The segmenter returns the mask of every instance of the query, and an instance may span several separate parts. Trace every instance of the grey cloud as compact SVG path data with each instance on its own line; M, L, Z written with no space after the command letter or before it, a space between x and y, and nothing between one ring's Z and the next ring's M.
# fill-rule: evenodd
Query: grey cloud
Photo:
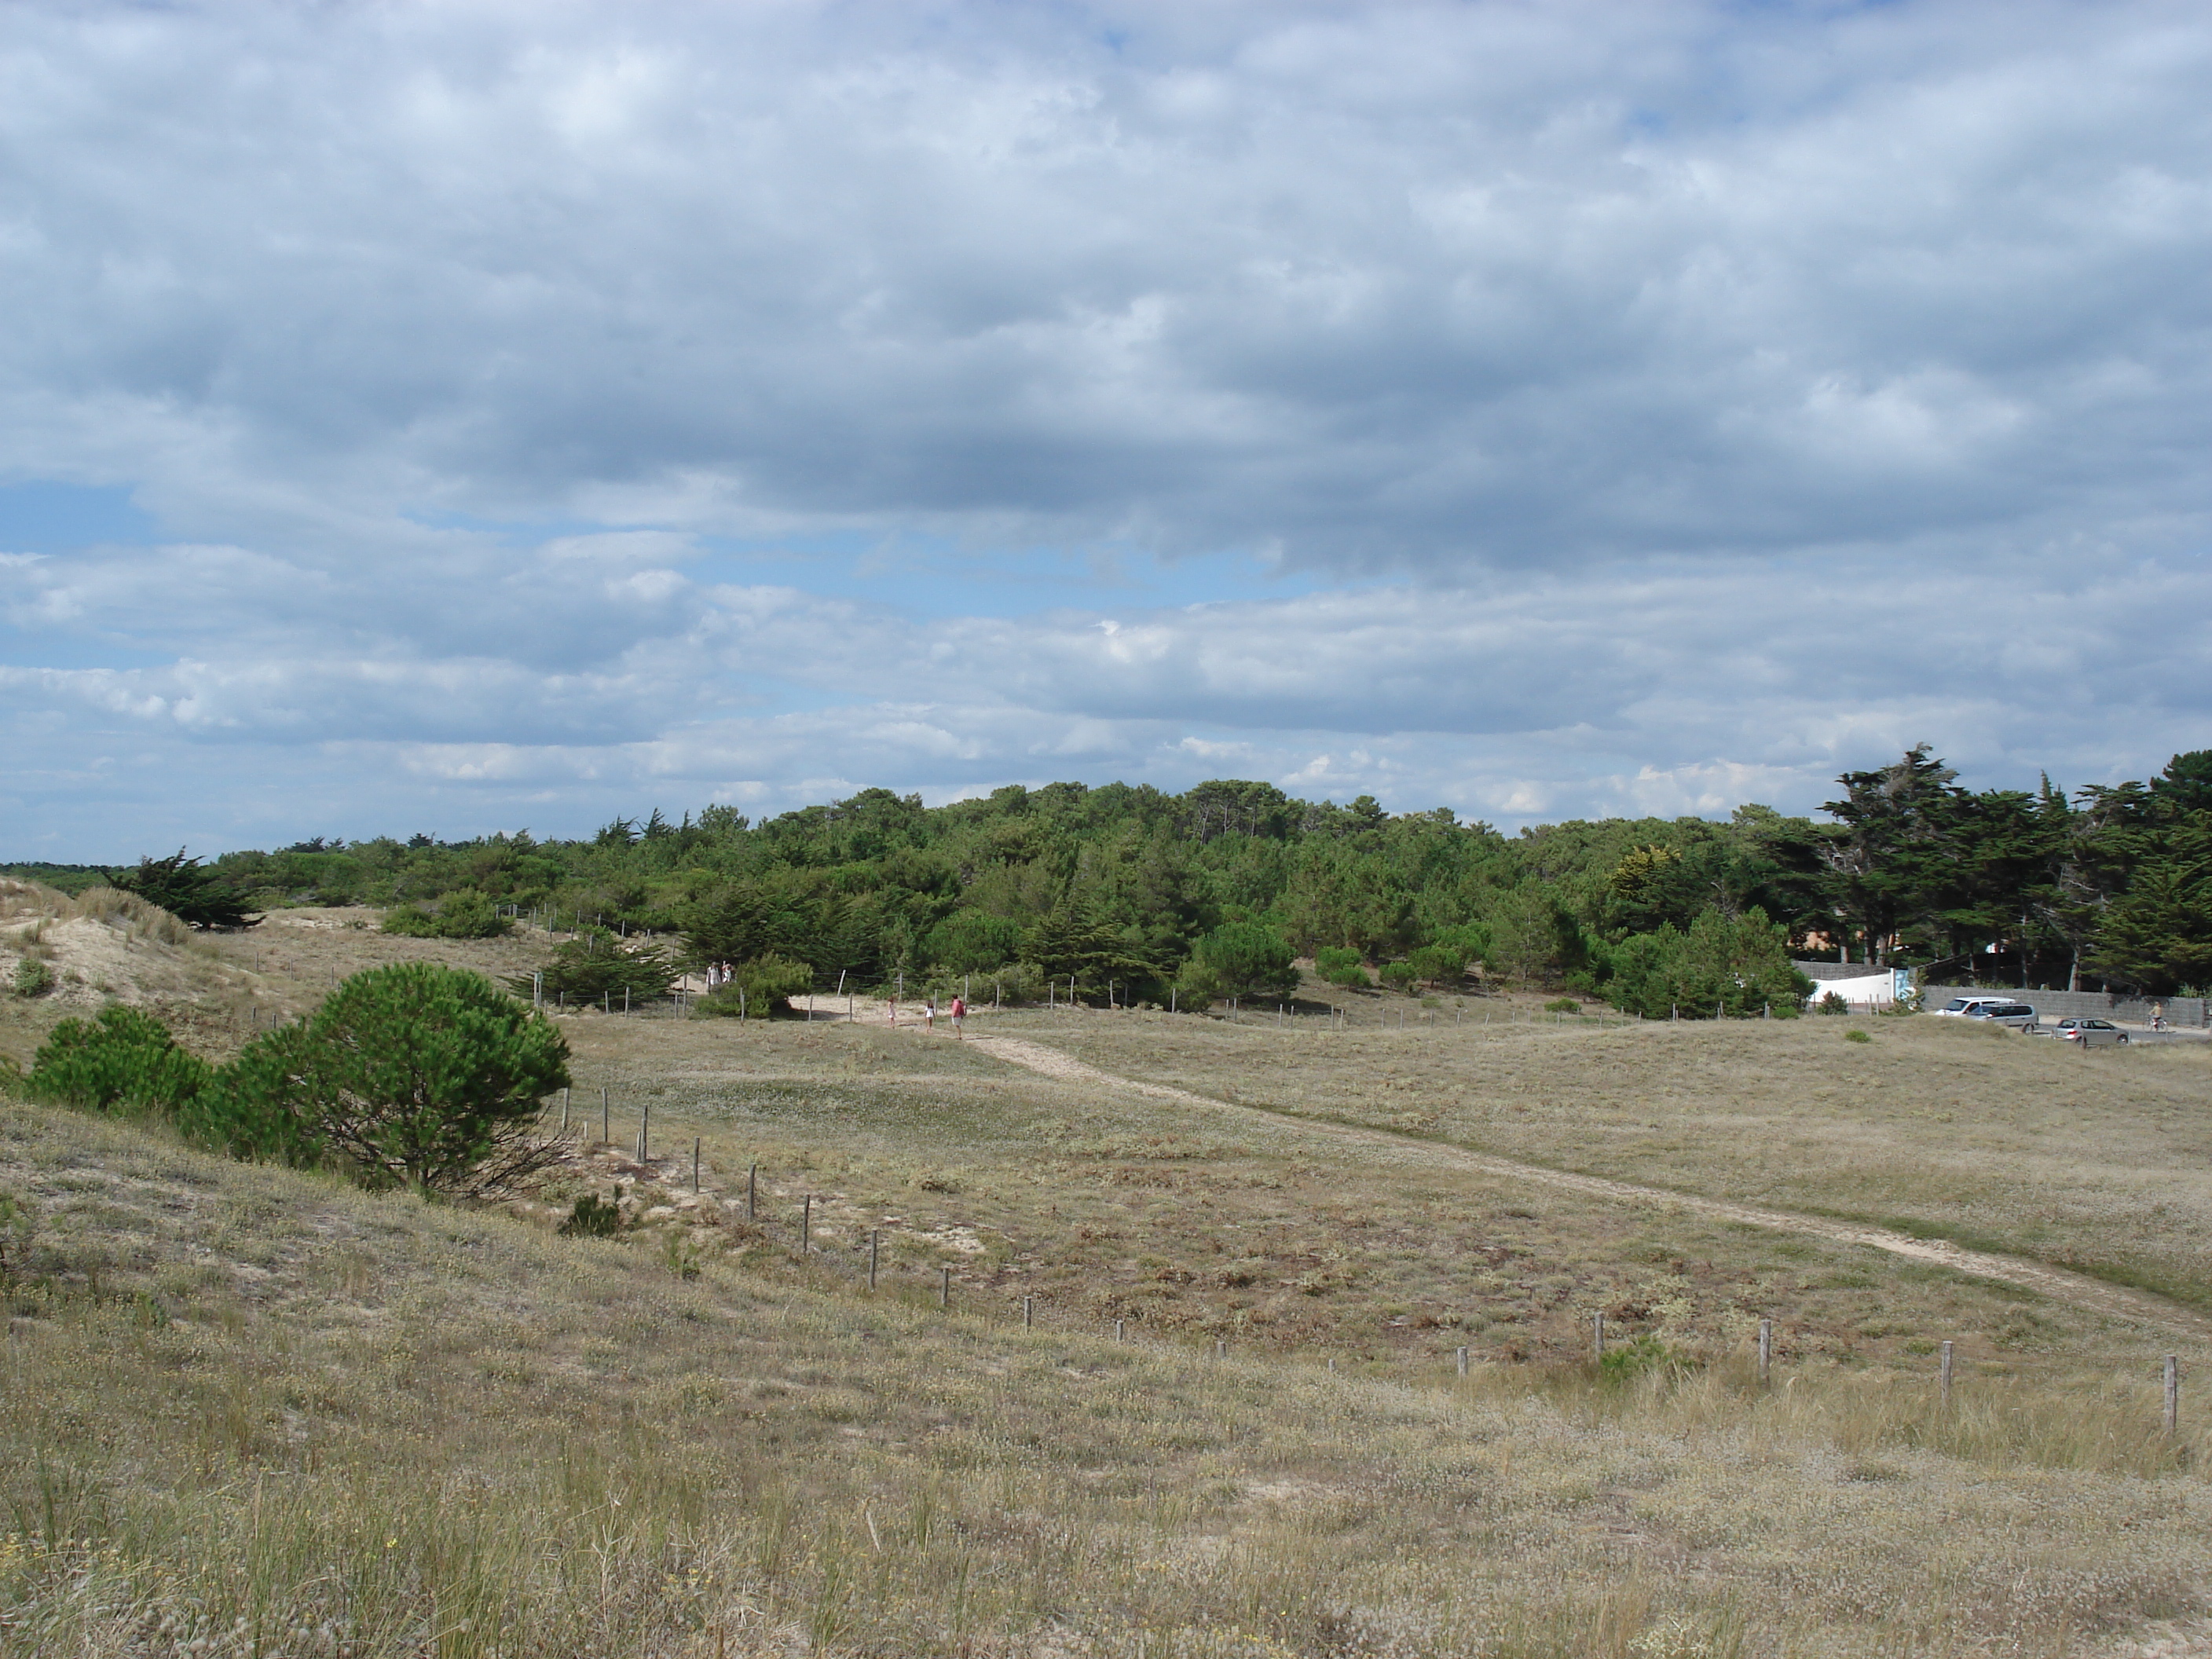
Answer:
M633 799L776 808L873 781L945 795L1067 775L1183 783L1227 772L1494 817L1818 804L1835 772L1928 738L1980 783L2135 776L2207 738L2206 466L2212 447L2212 28L2198 7L1947 4L1827 9L1709 6L795 7L15 7L0 53L0 447L9 477L130 484L173 541L20 557L0 528L0 616L22 642L0 675L0 815L30 835L130 857L145 823L222 842L371 827L586 829ZM1249 550L1344 585L1202 605L922 619L792 552L744 586L701 550L815 545L918 536L992 554Z
M902 9L543 10L525 28L498 8L20 11L0 71L0 206L12 252L0 298L43 323L0 349L0 420L75 434L81 467L114 465L96 429L125 408L157 464L148 488L203 533L235 535L255 477L293 480L261 503L272 514L435 506L498 514L623 496L640 517L726 527L931 524L956 533L1279 548L1295 562L1438 569L1652 549L1786 549L1947 526L2050 530L2099 522L2120 505L2202 520L2211 30L2189 9L1949 6L1817 14L1715 8L1250 9L1196 23L1164 8L994 10L927 27Z

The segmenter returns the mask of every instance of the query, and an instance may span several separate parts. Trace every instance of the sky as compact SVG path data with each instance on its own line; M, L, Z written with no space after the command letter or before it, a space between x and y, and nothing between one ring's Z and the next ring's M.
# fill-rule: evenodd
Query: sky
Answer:
M54 3L15 0L0 58L0 858L105 862L340 835L585 834L615 817L730 803L757 817L882 785L938 804L1012 783L1266 778L1294 793L1518 825L1572 817L1818 810L1837 776L1927 742L1978 788L2116 781L2212 743L2212 15L2200 3Z

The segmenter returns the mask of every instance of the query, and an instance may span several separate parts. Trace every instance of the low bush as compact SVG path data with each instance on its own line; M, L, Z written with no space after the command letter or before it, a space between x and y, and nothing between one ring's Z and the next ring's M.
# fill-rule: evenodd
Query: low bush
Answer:
M1395 961L1383 965L1379 971L1379 976L1386 986L1399 991L1407 991L1420 977L1419 972L1413 963L1408 961Z
M321 1103L316 1087L319 1058L318 1042L308 1022L296 1022L259 1035L213 1078L211 1085L177 1113L179 1129L198 1143L244 1161L281 1163L299 1168L313 1168L327 1160L328 1145L321 1126Z
M1457 985L1465 976L1470 958L1468 951L1462 946L1451 944L1431 944L1413 951L1408 960L1417 977L1423 981L1448 988Z
M543 969L543 993L547 1004L611 1006L660 1000L667 997L678 972L659 945L631 946L609 929L591 927L558 946ZM533 992L532 976L520 974L507 981L518 994L528 998Z
M1291 995L1297 990L1297 976L1293 950L1279 933L1262 922L1226 922L1200 939L1193 952L1192 963L1211 975L1221 994L1237 996L1255 994Z
M12 977L12 988L15 995L27 999L35 998L52 989L56 977L48 964L34 957L26 956L19 959Z
M620 1206L622 1189L617 1182L610 1200L603 1201L591 1193L576 1199L569 1217L558 1225L557 1233L562 1237L604 1238L618 1235L623 1224Z
M731 978L695 1005L698 1012L716 1017L762 1018L792 1014L790 998L811 990L814 974L805 963L771 954L734 966Z
M1582 1006L1576 999L1564 997L1545 1003L1544 1007L1546 1012L1565 1014L1579 1014L1582 1011Z
M1360 951L1349 947L1329 946L1318 949L1315 954L1316 971L1326 982L1348 988L1366 988L1370 982Z
M1611 1383L1624 1383L1645 1373L1664 1368L1683 1372L1696 1368L1693 1357L1668 1348L1657 1336L1647 1333L1638 1334L1631 1340L1608 1346L1598 1363L1601 1379Z
M118 1004L103 1010L94 1019L64 1019L38 1051L26 1084L34 1097L96 1113L171 1115L196 1099L214 1080L213 1067L176 1045L166 1025L139 1010Z
M536 1132L544 1097L569 1085L567 1043L552 1024L519 1004L480 975L434 964L412 963L376 968L347 980L309 1019L257 1036L231 1064L218 1069L178 1047L162 1023L129 1006L111 1006L93 1020L64 1020L40 1049L25 1086L34 1097L93 1112L166 1116L189 1139L243 1160L349 1166L373 1185L400 1185L462 1196L498 1192L558 1160L565 1145Z
M498 937L509 932L513 923L499 913L492 900L475 889L462 889L441 897L434 913L416 904L397 905L385 912L381 931L400 936L462 939Z

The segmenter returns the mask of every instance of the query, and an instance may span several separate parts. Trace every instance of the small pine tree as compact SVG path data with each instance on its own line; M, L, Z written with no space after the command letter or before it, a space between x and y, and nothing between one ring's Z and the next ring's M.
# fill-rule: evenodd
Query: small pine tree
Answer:
M74 1018L61 1021L39 1050L26 1083L33 1097L97 1113L171 1115L187 1107L213 1082L214 1072L204 1061L178 1047L162 1022L135 1008L116 1004L90 1020Z

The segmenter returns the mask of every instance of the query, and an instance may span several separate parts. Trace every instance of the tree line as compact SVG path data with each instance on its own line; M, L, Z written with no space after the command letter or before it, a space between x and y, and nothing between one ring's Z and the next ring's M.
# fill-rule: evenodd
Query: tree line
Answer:
M420 836L227 854L208 864L178 854L113 873L16 866L43 879L108 878L212 926L286 903L378 905L394 931L482 933L531 915L577 934L565 972L608 986L645 964L720 963L762 991L910 984L916 991L983 975L1015 995L1042 994L1047 980L1087 996L1156 1001L1290 993L1302 957L1339 982L1453 988L1480 979L1572 989L1643 1013L1740 1012L1802 994L1792 957L1921 967L1936 979L2185 994L2212 981L2212 750L2180 755L2146 782L1971 792L1923 745L1883 768L1843 774L1823 822L1747 804L1727 818L1575 820L1505 835L1444 809L1392 815L1366 795L1345 805L1299 800L1264 782L1217 780L1177 795L1140 786L1013 787L937 808L882 788L753 822L732 807L615 820L588 839L538 841L524 830L450 843Z

